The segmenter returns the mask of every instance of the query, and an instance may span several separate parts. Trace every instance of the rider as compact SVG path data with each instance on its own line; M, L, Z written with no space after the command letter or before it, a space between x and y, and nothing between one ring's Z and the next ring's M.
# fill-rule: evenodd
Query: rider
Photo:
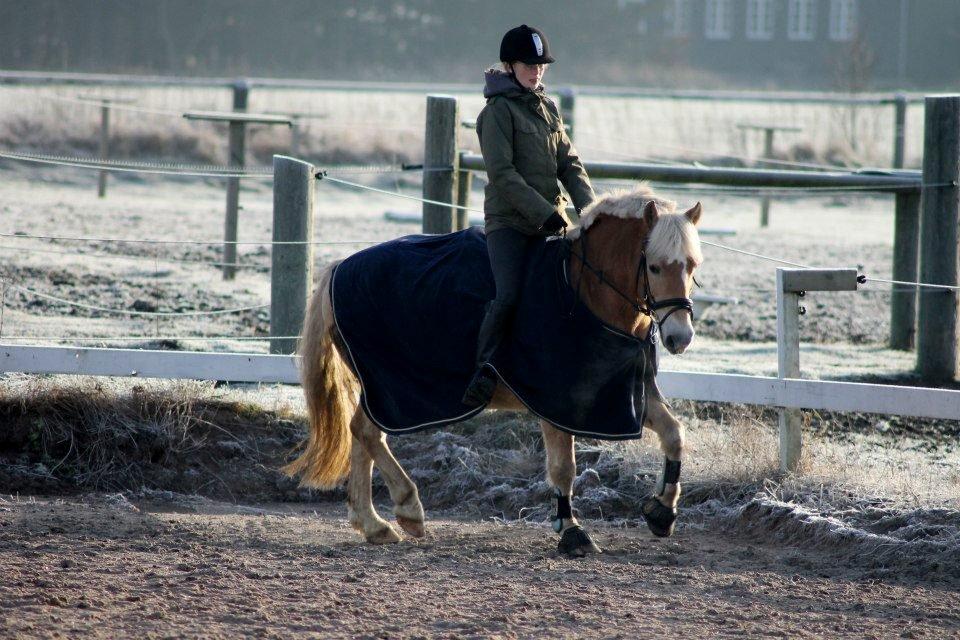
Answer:
M477 352L477 369L463 397L464 404L474 407L488 403L497 385L495 374L487 365L513 314L523 283L525 261L532 248L549 236L563 233L568 225L565 212L566 199L561 195L558 179L564 186L578 212L594 201L595 195L586 172L565 130L557 106L546 94L541 82L547 66L554 61L542 30L523 24L508 31L503 37L500 48L501 69L486 70L484 95L488 102L477 118L477 130L489 182L486 187L484 205L487 246L496 287L496 298L488 303L480 329Z

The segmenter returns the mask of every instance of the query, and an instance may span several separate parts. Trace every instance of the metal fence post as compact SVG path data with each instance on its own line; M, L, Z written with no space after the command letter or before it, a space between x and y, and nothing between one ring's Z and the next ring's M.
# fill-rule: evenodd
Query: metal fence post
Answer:
M459 156L457 152L457 128L459 124L458 103L455 97L432 95L427 97L423 187L423 199L449 203L455 202L456 183L459 166ZM454 227L453 207L435 204L423 203L423 233L450 233Z
M958 278L958 229L960 212L960 95L927 96L925 103L925 119L921 227L920 282L952 286L959 285ZM920 289L917 334L917 372L927 381L943 381L956 379L958 371L958 291L924 288Z
M276 354L290 354L295 352L298 339L291 337L300 335L312 282L313 258L312 244L316 185L316 171L313 165L287 156L275 155L273 159L274 172L273 241L271 267L270 352Z
M227 195L225 225L223 280L233 280L236 273L238 229L238 219L240 179L236 177L227 178ZM232 121L229 124L229 156L228 165L242 168L245 164L245 123ZM233 112L245 112L247 108L250 84L245 80L237 80L233 86Z

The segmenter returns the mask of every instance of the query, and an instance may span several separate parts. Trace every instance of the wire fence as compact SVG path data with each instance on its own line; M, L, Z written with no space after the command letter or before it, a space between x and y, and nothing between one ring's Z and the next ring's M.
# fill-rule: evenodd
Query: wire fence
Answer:
M0 158L11 160L84 169L200 177L272 179L272 167L236 167L217 165L200 165L120 161L8 151L0 151ZM0 333L2 329L7 291L15 290L34 297L88 311L113 315L156 319L193 318L236 314L268 308L268 303L225 309L181 311L142 311L93 305L49 294L6 279L0 279L3 289L0 299ZM351 167L341 167L317 174L321 181L416 202L431 204L482 214L482 210L447 202L437 201L363 184L336 176L355 174L396 174L413 171L449 171L451 167L430 167L398 165L366 165ZM6 335L3 340L32 341L67 341L84 342L177 340L188 341L233 340L264 341L276 336L197 336L193 335L49 336ZM226 244L223 240L187 240L37 235L18 232L0 233L0 237L22 240L141 245L196 245L219 246ZM714 187L709 192L742 195L771 194L833 195L881 190L885 187L822 187L778 189L747 187ZM96 252L81 253L43 248L3 246L7 250L65 254L79 257L116 258L183 263L220 267L225 266L262 269L264 266L155 256L134 256ZM950 292L959 291L960 287L922 282L909 282L864 276L864 283L889 284L895 287L884 291L866 290L861 292L888 294L899 291L915 291L920 288ZM254 246L293 245L328 245L351 246L375 244L378 240L358 239L350 240L274 241L270 240L234 242L229 244ZM701 244L755 259L805 269L815 267L711 241L701 240ZM149 109L114 104L110 107L145 111L162 115L175 115L173 110ZM702 186L668 185L674 190L706 191ZM63 99L68 102L100 105L99 100ZM924 184L923 188L951 186L955 183ZM738 288L742 291L773 292L773 289ZM807 165L807 168L837 168L829 165ZM735 291L739 289L719 287L720 291ZM891 185L884 188L895 190L900 185Z

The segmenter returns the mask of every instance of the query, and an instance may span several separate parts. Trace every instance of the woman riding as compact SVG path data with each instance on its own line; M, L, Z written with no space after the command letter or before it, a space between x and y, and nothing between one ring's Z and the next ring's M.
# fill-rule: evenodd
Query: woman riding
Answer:
M463 397L464 404L472 407L484 405L491 399L497 384L496 374L487 365L511 319L523 284L526 259L533 247L550 236L563 233L568 225L565 210L566 201L558 185L559 178L579 213L596 198L586 172L566 132L557 106L545 93L542 81L547 65L554 61L543 31L524 24L509 31L503 37L500 48L502 70L491 68L485 74L484 96L488 101L477 119L477 130L489 182L485 190L484 212L488 251L496 287L496 298L488 303L479 333L476 371Z

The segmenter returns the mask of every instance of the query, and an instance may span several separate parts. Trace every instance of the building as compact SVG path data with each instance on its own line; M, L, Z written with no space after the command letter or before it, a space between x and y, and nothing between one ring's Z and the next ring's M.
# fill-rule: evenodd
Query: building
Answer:
M647 55L654 55L663 63L699 69L740 85L751 84L804 87L813 85L842 90L893 88L956 88L960 81L960 3L955 0L617 0L621 14L635 13L636 32L647 42Z

